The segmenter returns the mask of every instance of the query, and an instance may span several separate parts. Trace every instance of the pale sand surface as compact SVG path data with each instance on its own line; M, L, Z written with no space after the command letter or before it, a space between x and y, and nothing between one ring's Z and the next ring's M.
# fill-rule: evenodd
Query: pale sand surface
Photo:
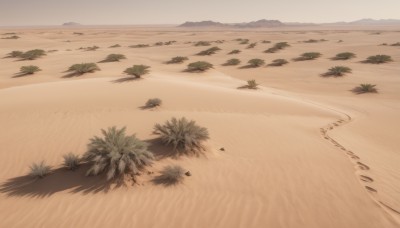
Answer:
M84 36L72 35L73 29L39 29L0 30L0 33L16 31L21 38L17 40L0 40L0 57L14 50L24 51L37 48L56 51L34 61L18 61L8 58L0 58L0 167L0 227L283 227L343 227L354 228L399 227L400 195L400 133L400 47L378 46L379 44L400 42L400 34L397 30L382 31L378 36L372 31L201 31L161 28L117 28L76 29ZM44 159L56 168L60 167L62 155L69 152L84 154L89 137L100 134L100 128L127 126L129 133L136 133L139 138L150 142L157 137L152 134L153 125L182 115L209 129L211 138L206 144L208 150L201 157L161 158L149 170L155 174L139 176L137 185L106 190L102 177L85 177L84 167L75 172L60 170L42 180L34 181L26 176L30 164ZM221 66L228 58L240 58L243 66L250 58L262 58L268 63L277 58L292 59L307 51L318 51L324 55L315 61L292 62L282 67L263 67L255 69L241 69L235 66ZM167 187L153 184L151 180L166 164L179 164L194 174L181 185ZM62 78L70 65L83 62L98 62L111 53L125 54L128 59L113 63L97 63L102 71L71 78ZM204 60L214 64L214 69L202 74L183 72L186 64L169 65L163 63L176 55L189 56L189 62ZM143 79L119 83L115 81L125 77L121 71L134 64L145 64L151 66L151 73ZM184 42L201 40L227 40L222 44L215 44L223 50L212 56L194 56L208 47L195 47ZM325 78L318 76L334 65L345 65L353 69L353 73L340 78ZM359 63L375 53L392 55L394 62L378 65ZM377 84L380 93L356 95L349 90L361 83ZM43 71L31 76L13 78L21 66L30 64L40 66ZM176 45L135 49L126 46L142 43L148 44L176 39ZM158 97L163 100L163 106L155 110L145 110L141 108L148 98ZM328 59L343 50L357 53L357 58L347 61L333 61ZM291 47L273 54L262 53L278 41L288 41ZM259 44L252 50L232 39L247 38L252 42L269 39L273 44ZM250 79L256 79L262 86L258 91L236 89ZM153 144L150 149L158 154L166 151L163 147ZM95 45L101 47L96 51L82 51L76 49ZM298 43L310 39L325 39L329 41L318 43ZM242 49L242 54L226 55L232 49ZM107 47L117 43L123 47L111 49Z

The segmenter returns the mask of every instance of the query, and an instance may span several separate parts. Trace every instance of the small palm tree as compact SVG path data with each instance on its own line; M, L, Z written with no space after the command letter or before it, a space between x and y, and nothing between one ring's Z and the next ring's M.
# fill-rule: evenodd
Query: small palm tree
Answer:
M234 58L232 59L226 60L228 61L224 64L223 65L227 66L231 66L240 64L241 61L238 59Z
M130 175L133 177L144 167L151 164L154 157L152 153L147 150L147 143L140 140L134 135L126 135L126 128L117 129L116 127L112 127L107 130L102 129L103 138L96 136L90 139L90 143L88 145L88 150L83 157L91 166L86 175L97 175L104 172L107 172L107 179L109 180L119 176L120 178L124 175Z
M265 61L261 59L255 58L256 59L252 59L248 61L248 63L250 67L259 67L265 64Z
M141 78L141 76L146 74L150 72L149 71L148 69L151 67L144 65L134 65L131 67L126 69L124 72L125 73L129 75L133 76L137 78Z
M354 53L350 52L342 52L344 53L339 53L332 59L337 60L346 60L351 59L356 57L356 55Z
M174 57L166 63L170 64L183 63L183 62L188 60L188 58L186 57L181 56L178 56Z
M64 155L63 156L64 160L63 165L66 169L70 170L74 170L78 168L80 164L80 159L79 155L73 154L74 153L69 153Z
M46 165L45 161L41 161L40 163L33 163L30 167L30 171L29 175L36 178L42 178L51 173L51 168L53 167Z
M359 94L364 93L377 93L376 85L370 84L360 84L359 86L354 88L353 91L354 92Z
M177 152L181 152L185 153L196 152L204 149L202 142L209 139L209 134L207 129L203 127L196 125L195 121L189 121L184 117L180 119L173 118L169 121L166 121L164 125L158 124L154 125L154 133L160 136L162 142L167 145L172 145L174 150Z
M336 66L331 68L330 68L328 72L324 75L329 76L342 76L346 74L347 73L351 73L351 68L343 66Z
M187 69L190 72L194 72L198 71L202 72L207 70L213 67L214 66L210 63L203 61L198 61L196 62L195 62L188 64Z
M367 58L368 59L364 61L367 63L369 63L378 64L385 63L393 61L391 57L392 56L384 55L374 55L376 56L371 56Z
M22 66L20 69L20 73L24 75L33 74L39 71L41 71L41 70L38 66L30 65L28 66Z

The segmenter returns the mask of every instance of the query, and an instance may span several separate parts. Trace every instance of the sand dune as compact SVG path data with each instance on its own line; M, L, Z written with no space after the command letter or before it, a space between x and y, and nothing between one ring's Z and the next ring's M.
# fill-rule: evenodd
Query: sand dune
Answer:
M0 50L3 55L13 50L28 50L34 48L55 49L59 50L35 61L17 61L8 58L0 59L0 123L2 127L0 162L0 222L1 227L276 227L399 227L400 190L398 143L400 80L397 76L400 71L398 47L378 46L382 42L391 43L397 42L398 32L388 31L376 36L367 31L343 32L338 31L298 32L215 31L205 32L154 30L91 29L82 36L73 35L71 30L40 30L20 30L21 40L0 41ZM100 134L100 128L115 126L127 126L129 133L136 133L138 137L151 143L151 150L160 155L157 162L148 170L155 174L146 173L139 177L137 186L107 186L102 177L85 177L85 166L74 172L59 169L63 154L70 152L84 154L89 137ZM160 156L166 149L154 142L153 126L175 116L190 118L209 129L211 138L207 143L207 151L203 156L174 158ZM314 61L292 62L282 67L264 67L256 69L243 69L221 66L228 58L239 57L244 63L251 58L260 57L269 62L277 58L291 59L306 51L320 51L324 56ZM101 71L79 77L63 78L66 69L72 64L82 62L99 62L109 53L123 53L129 59L114 63L99 63ZM192 173L182 185L167 187L155 184L151 181L160 169L168 164L179 164ZM347 50L358 54L356 59L341 63L353 68L353 73L341 78L324 78L319 75L338 63L328 59L337 53ZM189 56L189 61L206 60L214 64L215 68L203 74L183 72L186 64L171 65L163 63L176 55ZM288 41L292 46L276 54L266 54L261 52L273 45L260 43L252 50L231 40L239 37L255 40ZM31 163L44 159L57 170L43 180L35 181L25 176ZM186 41L226 39L225 44L218 44L223 50L216 55L203 57L193 55L208 47L194 47ZM124 76L121 71L134 64L151 65L151 73L140 80L118 82ZM359 63L367 56L381 53L390 54L395 62L382 65L371 65ZM349 90L363 82L378 84L379 94L355 95ZM30 63L40 66L44 70L35 75L13 78L19 67ZM127 45L177 40L176 44L169 46L129 49ZM148 98L158 97L163 100L163 106L154 110L141 109ZM263 85L259 90L237 90L247 79L255 79ZM98 51L84 52L76 48L93 45L101 46ZM311 38L329 40L318 44L298 43ZM242 53L236 56L226 55L231 49L243 49ZM116 43L122 44L121 48L112 49L106 48Z

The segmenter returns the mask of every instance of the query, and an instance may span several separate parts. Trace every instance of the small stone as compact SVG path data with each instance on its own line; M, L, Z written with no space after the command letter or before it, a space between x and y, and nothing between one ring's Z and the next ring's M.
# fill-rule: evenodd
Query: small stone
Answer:
M188 171L184 174L187 176L191 176L191 175L190 171Z
M219 149L221 150L219 151L225 151L224 147L223 147Z

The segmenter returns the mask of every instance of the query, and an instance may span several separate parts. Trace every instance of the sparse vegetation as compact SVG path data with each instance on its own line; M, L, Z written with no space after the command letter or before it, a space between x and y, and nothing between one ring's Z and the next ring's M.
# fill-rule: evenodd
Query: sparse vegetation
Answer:
M300 57L293 59L296 61L300 61L313 60L319 58L321 55L321 53L317 52L305 52L307 53L303 53Z
M367 63L378 64L385 63L393 61L391 57L392 56L384 55L374 55L376 56L371 56L367 58L364 62Z
M228 66L231 66L240 64L241 61L238 59L235 58L227 60L227 62L222 65Z
M80 32L75 32L72 34L77 35L84 35L84 33Z
M134 65L131 67L126 69L124 72L125 73L129 75L133 76L137 78L141 78L141 76L142 76L149 73L149 70L150 66L142 65Z
M165 44L162 42L157 42L153 45L156 46L163 46Z
M78 168L80 164L81 161L79 155L73 154L74 153L70 153L63 155L63 160L64 158L63 165L64 167L69 170L74 170Z
M342 52L344 53L339 53L332 59L337 60L346 60L351 59L356 57L356 55L354 53L350 52Z
M206 41L198 41L198 42L193 45L196 46L209 46L212 44L210 42Z
M248 44L249 43L249 39L242 39L239 44Z
M161 141L168 146L172 146L175 152L183 153L186 154L191 153L195 153L199 151L204 150L203 142L209 139L209 134L207 129L203 127L198 126L194 121L190 121L183 117L179 119L173 118L167 121L162 125L157 123L154 128L154 133L160 136Z
M0 39L19 39L20 37L16 35L11 36L2 38Z
M266 40L262 40L261 43L265 43L263 44L267 43L271 43L271 41Z
M377 93L376 85L370 84L360 84L360 85L354 88L353 91L354 92L358 94L367 93Z
M233 50L227 54L239 54L241 51L237 49L236 49L234 50Z
M252 89L257 89L259 84L254 80L248 80L247 83L247 88Z
M272 47L268 49L265 51L263 52L268 53L274 53L285 48L291 46L286 42L279 42L277 43Z
M41 49L36 49L32 50L22 53L19 57L24 60L33 60L43 56L46 55L45 51Z
M81 47L77 50L91 51L97 51L95 50L99 49L99 47L95 45L94 46L86 47Z
M220 48L215 46L215 47L210 48L206 50L204 50L198 53L197 55L203 56L208 55L212 55L216 53L217 51L221 50Z
M247 49L251 49L255 47L257 45L256 41L255 43L252 43L247 46Z
M203 61L196 61L198 62L194 62L189 64L188 63L187 70L191 72L200 71L205 71L213 67L214 66L210 63Z
M327 73L323 74L323 76L336 76L336 77L345 75L347 73L351 73L352 71L349 67L341 66L336 66L331 68L330 68Z
M84 154L83 159L88 162L91 166L86 175L97 175L106 172L107 180L110 180L116 177L122 177L125 175L130 175L134 181L134 176L138 174L142 168L151 164L154 157L152 153L148 151L148 144L140 140L134 135L126 135L126 128L117 129L116 127L112 127L107 130L102 129L102 137L96 136L90 139L90 143L88 145L88 151Z
M12 52L7 54L7 57L10 58L15 58L22 57L20 56L24 53L21 51L12 51Z
M22 66L20 69L20 74L26 75L31 74L33 74L39 71L41 71L41 70L38 66L30 65L28 66Z
M394 43L389 46L400 46L400 42L396 42L398 43Z
M290 63L286 60L284 59L276 59L272 61L273 62L268 65L270 66L280 66Z
M113 62L120 61L122 59L126 59L125 55L121 54L110 54L102 61L107 62Z
M150 47L150 45L146 44L136 44L138 45L134 45L128 46L131 48L141 48Z
M265 64L265 61L261 59L255 58L256 59L252 59L248 61L248 66L253 67L259 67Z
M117 48L122 46L118 44L117 44L111 46L108 48Z
M87 73L91 73L97 71L101 70L100 69L95 63L83 63L79 64L75 64L69 67L68 71L70 72L74 72L72 73L80 75Z
M178 56L174 57L166 63L171 64L183 63L183 62L188 60L188 58L186 57L181 56Z
M162 100L158 98L153 98L151 99L150 99L146 102L145 107L148 108L154 108L162 105Z
M53 167L46 165L45 161L41 161L40 163L33 163L30 167L30 171L29 175L35 178L42 178L51 173L51 168Z
M167 185L174 185L183 182L185 175L185 171L181 166L177 165L172 165L174 166L167 166L162 170L160 172L160 176L156 177L155 182L157 183L161 183Z

